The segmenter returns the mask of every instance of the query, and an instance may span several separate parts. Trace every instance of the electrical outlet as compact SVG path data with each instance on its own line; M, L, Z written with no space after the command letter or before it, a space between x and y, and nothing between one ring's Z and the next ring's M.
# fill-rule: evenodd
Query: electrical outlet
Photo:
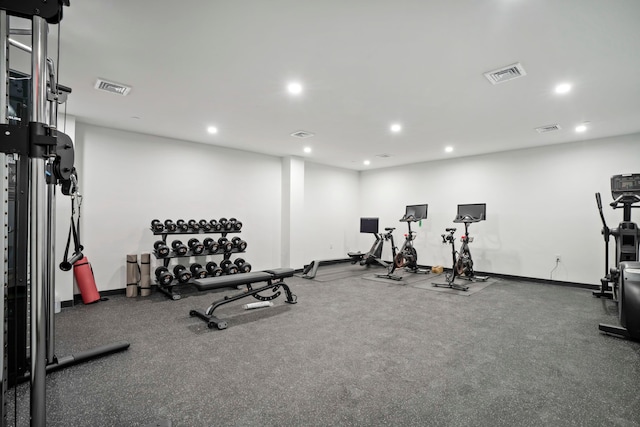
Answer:
M561 261L561 256L558 254L556 254L555 257L556 263L562 262Z

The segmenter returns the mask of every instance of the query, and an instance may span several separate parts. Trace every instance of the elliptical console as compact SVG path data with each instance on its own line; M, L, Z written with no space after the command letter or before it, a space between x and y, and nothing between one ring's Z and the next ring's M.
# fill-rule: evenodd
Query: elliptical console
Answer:
M601 280L601 290L592 294L597 297L605 297L617 300L620 326L600 324L599 329L603 332L633 339L640 340L640 260L639 255L640 231L635 223L631 221L631 209L640 207L640 174L624 174L611 177L611 190L614 201L609 204L614 209L623 208L623 220L617 228L611 229L607 226L602 209L600 193L596 193L596 200L603 226L602 232L605 242L605 275ZM615 266L609 270L609 236L614 236L616 243Z

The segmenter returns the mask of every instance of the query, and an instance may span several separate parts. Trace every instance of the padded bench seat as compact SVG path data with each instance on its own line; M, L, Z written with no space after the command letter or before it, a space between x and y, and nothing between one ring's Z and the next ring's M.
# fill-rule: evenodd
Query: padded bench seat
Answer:
M259 272L253 272L230 275L226 275L215 277L210 277L199 279L195 279L191 282L199 291L203 291L220 288L229 287L234 287L247 284L266 281L274 279L280 279L294 276L294 270L289 268L278 268Z

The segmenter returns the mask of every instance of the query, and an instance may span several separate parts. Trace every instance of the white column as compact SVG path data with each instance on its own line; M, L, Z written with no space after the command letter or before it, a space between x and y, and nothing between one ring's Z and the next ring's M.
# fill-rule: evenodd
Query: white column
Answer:
M282 231L281 258L281 267L302 268L305 262L304 257L304 191L304 159L297 157L284 157L282 160L282 220L281 227Z

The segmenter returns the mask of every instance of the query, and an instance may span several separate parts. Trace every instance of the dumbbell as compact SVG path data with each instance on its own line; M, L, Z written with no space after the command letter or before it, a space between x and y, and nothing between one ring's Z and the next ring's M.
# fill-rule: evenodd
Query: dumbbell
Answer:
M213 231L221 231L222 229L221 223L220 225L217 220L213 219L209 222L211 226Z
M163 240L159 240L154 243L154 248L156 252L157 257L162 258L164 258L168 256L170 252L170 249Z
M240 258L237 258L234 262L234 263L238 268L240 273L246 273L250 272L252 268L251 264L247 263L244 259Z
M218 251L219 245L217 241L211 238L205 238L203 241L203 245L206 250L210 253L214 253Z
M233 247L235 247L238 251L239 252L243 252L245 251L247 246L247 242L243 240L239 237L235 237L231 240Z
M211 231L212 227L210 223L206 220L205 219L201 219L199 222L200 228L204 230L205 231Z
M214 262L208 262L206 265L206 270L211 277L216 277L220 276L224 273L222 269Z
M151 227L153 231L158 232L162 232L164 229L165 228L163 224L157 219L155 219L151 221Z
M225 231L230 231L234 230L234 225L237 220L235 218L231 218L231 219L226 221L223 225L224 232ZM232 221L233 219L233 223Z
M233 226L228 219L223 217L224 218L220 218L218 222L221 226L221 229L225 231L231 231L233 228Z
M188 250L188 247L183 244L180 240L175 240L171 243L171 247L172 247L175 254L179 256L183 256L187 254Z
M200 243L198 239L193 238L189 240L187 244L191 251L193 255L199 255L203 253L204 251L204 244Z
M192 276L193 277L199 279L204 278L208 275L207 270L204 269L201 264L195 263L190 265L190 269Z
M193 219L192 219L188 221L188 228L192 230L193 231L199 231L200 227L198 223L198 222Z
M155 274L158 284L166 286L170 284L173 280L174 278L166 267L160 267L156 268L155 273Z
M227 238L223 237L222 237L218 239L218 241L219 247L225 252L230 252L233 248L233 244Z
M189 228L187 223L184 220L180 219L176 221L176 224L179 231L183 232L187 232Z
M177 229L177 225L170 219L168 219L164 221L164 226L166 230L170 232L175 232Z
M243 224L235 218L230 218L229 221L230 224L231 222L231 229L234 230L238 231L241 230Z
M237 274L239 271L238 267L229 260L228 259L221 262L220 266L225 273L226 274L230 275L235 274Z
M173 269L174 275L179 282L180 283L184 283L188 282L191 278L191 273L182 265L176 265Z

